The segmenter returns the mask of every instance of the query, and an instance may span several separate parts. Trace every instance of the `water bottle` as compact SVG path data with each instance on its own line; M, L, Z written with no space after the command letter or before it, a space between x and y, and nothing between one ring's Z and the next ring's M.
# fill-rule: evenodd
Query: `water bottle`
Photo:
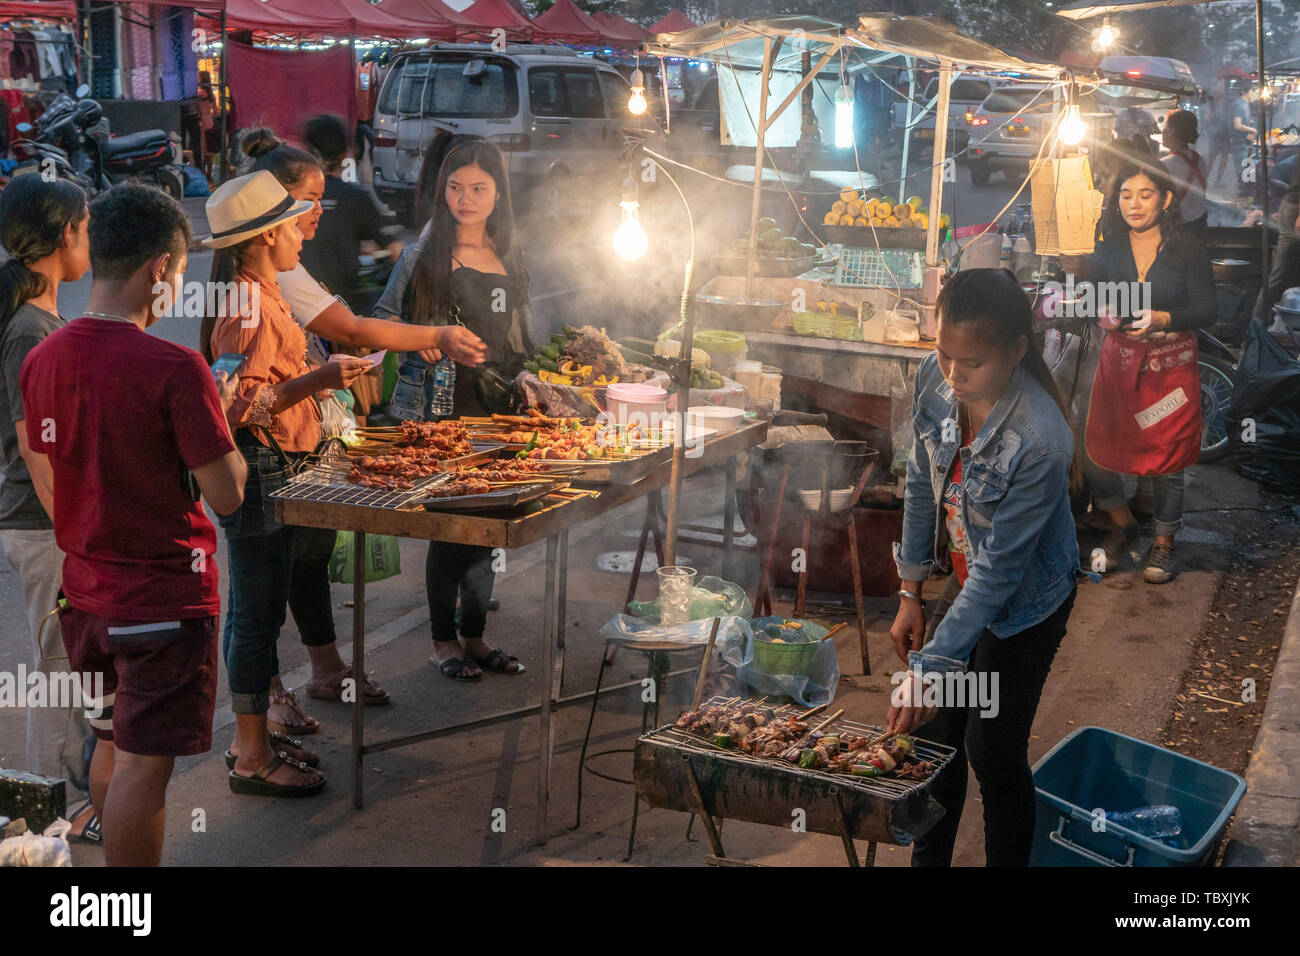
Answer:
M1003 231L1001 242L999 264L999 269L1010 269L1012 258L1012 243L1010 237Z
M433 383L434 387L432 403L432 415L436 418L445 418L451 416L454 410L454 403L453 399L456 374L454 361L444 355L435 365L433 369Z
M1142 807L1125 812L1109 811L1106 815L1106 820L1149 838L1167 842L1175 846L1179 845L1172 838L1178 838L1182 832L1182 821L1181 814L1177 807L1168 805Z
M1035 256L1028 240L1023 234L1016 238L1012 251L1012 259L1013 269L1018 280L1022 282L1032 282L1035 262Z

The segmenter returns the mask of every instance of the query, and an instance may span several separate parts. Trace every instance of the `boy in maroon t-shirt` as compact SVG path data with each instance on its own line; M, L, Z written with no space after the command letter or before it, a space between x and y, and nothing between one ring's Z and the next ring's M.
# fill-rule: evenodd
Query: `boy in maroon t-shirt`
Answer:
M120 184L92 204L89 232L93 285L87 313L48 337L26 357L20 377L33 464L53 490L53 501L44 501L65 558L61 626L72 670L103 676L102 714L91 722L98 739L91 767L91 796L101 820L107 865L157 865L161 857L165 816L165 792L175 757L209 750L217 680L216 618L219 612L215 530L190 486L189 475L217 514L229 514L241 506L246 467L230 436L224 412L234 393L228 382L219 394L211 371L197 352L145 333L169 305L154 288L174 289L185 266L190 230L183 208L160 190Z

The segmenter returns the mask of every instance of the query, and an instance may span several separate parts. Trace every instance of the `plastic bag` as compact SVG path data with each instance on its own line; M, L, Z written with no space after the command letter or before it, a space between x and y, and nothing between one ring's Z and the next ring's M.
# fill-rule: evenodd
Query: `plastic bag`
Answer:
M1234 466L1243 475L1274 491L1285 494L1300 494L1300 363L1290 357L1274 339L1259 319L1253 319L1247 330L1232 397L1226 418L1227 431L1235 457Z
M692 591L689 613L691 621L721 617L733 616L747 619L752 617L753 611L750 601L742 588L717 576L706 576L699 579ZM658 625L661 615L659 597L647 602L632 601L629 606L631 614Z
M753 693L771 697L788 696L805 706L814 707L828 703L834 696L841 675L834 641L823 640L828 630L812 621L796 621L798 628L780 627L791 622L783 617L755 618L750 622L754 640L753 662L742 669L741 676Z
M369 583L380 581L401 573L399 544L397 537L369 534L365 539L366 554L365 581ZM354 533L349 531L339 531L336 536L335 547L329 563L329 580L333 583L353 584L355 579L354 556Z
M605 387L566 385L544 383L533 373L521 371L515 379L527 405L538 407L551 416L593 418L600 414L605 403ZM644 383L669 390L669 404L671 408L675 397L671 389L671 380L666 372L653 370Z
M620 613L611 618L601 629L601 634L608 639L632 642L637 640L678 643L685 645L707 645L713 619L689 621L683 624L667 627ZM753 653L752 633L747 620L737 616L721 617L715 644L715 653L732 666L741 668L750 663Z
M71 849L65 839L71 827L70 821L60 818L49 825L41 835L28 832L0 841L0 867L72 867Z

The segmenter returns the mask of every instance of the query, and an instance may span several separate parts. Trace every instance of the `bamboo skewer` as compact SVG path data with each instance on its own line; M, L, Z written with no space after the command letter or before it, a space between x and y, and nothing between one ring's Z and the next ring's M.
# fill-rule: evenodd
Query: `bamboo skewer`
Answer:
M811 729L810 733L820 732L824 728L844 714L844 709L842 708L822 721L816 726Z
M801 722L805 722L814 715L825 709L830 704L828 703L815 707L796 718Z

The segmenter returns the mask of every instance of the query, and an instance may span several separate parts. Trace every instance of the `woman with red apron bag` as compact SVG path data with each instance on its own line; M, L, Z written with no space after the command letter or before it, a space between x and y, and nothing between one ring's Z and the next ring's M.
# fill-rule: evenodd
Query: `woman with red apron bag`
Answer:
M1198 460L1201 443L1200 390L1195 329L1210 325L1215 319L1213 271L1203 243L1182 228L1175 203L1175 186L1161 170L1130 165L1121 170L1108 210L1112 226L1094 253L1091 274L1098 302L1122 303L1118 284L1128 284L1129 309L1106 334L1093 387L1085 431L1085 470L1098 509L1107 512L1115 526L1101 545L1107 562L1100 570L1113 570L1138 554L1138 530L1124 491L1123 475L1151 476L1155 509L1155 540L1145 559L1143 577L1148 583L1161 584L1173 578L1173 540L1181 525L1185 469Z

